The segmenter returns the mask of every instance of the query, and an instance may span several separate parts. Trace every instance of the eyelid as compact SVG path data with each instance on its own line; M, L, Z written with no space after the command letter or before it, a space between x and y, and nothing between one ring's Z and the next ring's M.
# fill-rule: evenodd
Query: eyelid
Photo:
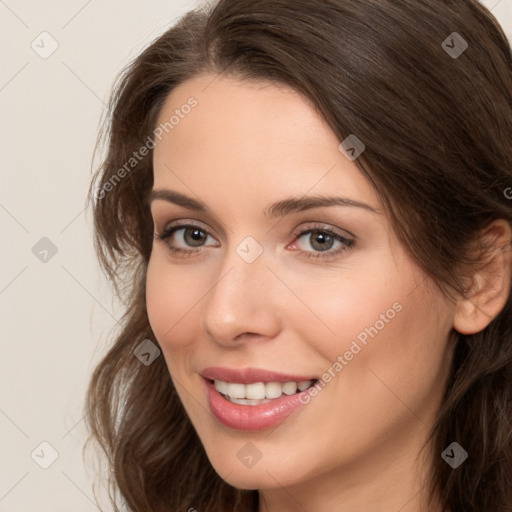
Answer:
M209 213L201 214L201 218L205 219L206 225L202 221L192 217L186 217L187 214L193 215L193 212L183 213L168 211L168 205L163 206L158 203L162 203L162 201L153 201L151 205L151 215L155 229L158 224L162 225L162 232L173 227L175 225L188 224L193 225L208 232L209 234L213 234L212 230L219 234L219 237L223 237L227 235L227 231L232 231L228 226L224 227L221 222L218 221L218 217ZM168 221L169 218L173 218L177 220ZM179 217L182 213L185 217Z
M346 230L335 227L329 224L324 223L320 222L310 221L305 223L303 223L296 229L292 232L292 236L296 237L297 236L304 233L304 231L315 231L313 230L332 232L336 234L345 239L350 238L355 241L357 237L350 232Z
M210 228L205 227L198 221L191 219L187 219L185 218L165 224L163 228L161 229L160 234L162 235L168 232L174 228L180 228L194 227L199 229L203 231L212 237L216 238L211 232Z
M298 257L322 261L329 261L337 258L349 250L353 250L355 242L355 237L351 238L347 238L330 227L326 227L314 223L309 228L305 227L295 232L292 244L296 243L298 234L302 238L316 231L327 233L338 242L342 245L334 250L329 249L325 251L306 251L302 249L297 249L293 252L298 252ZM208 236L215 238L210 232L201 227L191 223L187 224L180 222L181 223L171 224L160 233L155 233L154 237L165 244L170 254L178 258L198 256L206 251L208 246L200 246L195 248L184 249L180 247L173 247L166 241L177 232L191 227L196 228L204 232L208 238Z
M302 238L316 231L327 233L340 243L342 246L335 250L317 251L308 251L301 249L294 251L299 253L300 257L312 258L328 260L336 258L346 251L354 248L357 238L349 232L320 222L311 221L304 226L303 224L294 230L292 244L295 244L298 237ZM176 255L182 255L176 257L197 256L205 252L208 246L200 246L196 248L181 248L173 247L166 241L175 233L184 229L191 228L196 228L204 232L208 238L208 236L215 238L208 230L204 228L196 221L181 219L167 225L160 233L155 233L154 238L160 240L167 246L170 253ZM338 232L343 231L349 235L349 238Z
M296 245L296 240L303 238L316 231L329 234L333 238L341 244L341 246L334 250L318 251L307 251L300 249L297 251L300 257L304 257L308 259L316 259L320 261L332 261L348 251L353 250L356 245L357 238L354 235L350 234L350 238L339 233L339 228L335 228L318 222L313 222L308 226L302 226L295 231L294 232L294 240L293 244Z
M209 237L216 238L209 230L196 223L196 221L185 220L181 220L169 224L160 231L155 232L154 238L162 241L168 245L166 241L169 237L173 236L177 231L181 231L183 229L192 228L196 228L204 232ZM183 252L198 252L198 250L205 249L205 246L194 249L187 249L177 248L176 252L182 251Z
M293 230L292 236L296 236L303 233L304 230L311 229L333 231L344 237L346 236L337 232L342 231L354 239L358 238L349 231L345 229L341 230L341 229L319 221L306 221L301 223L299 227ZM185 218L165 224L165 226L161 231L162 234L176 226L187 227L191 226L196 227L204 231L209 235L213 236L209 228L204 227L200 221Z

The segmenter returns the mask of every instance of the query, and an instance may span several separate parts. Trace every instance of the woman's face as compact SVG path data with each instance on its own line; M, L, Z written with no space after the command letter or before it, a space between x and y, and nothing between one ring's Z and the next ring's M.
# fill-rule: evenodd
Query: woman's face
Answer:
M160 135L154 150L154 192L151 207L156 233L170 235L161 240L155 238L147 275L147 307L151 326L161 347L175 387L217 473L232 485L247 489L289 487L336 475L350 482L369 477L392 465L399 473L418 453L441 401L451 361L452 348L448 341L455 309L397 241L376 194L356 166L339 148L340 141L306 101L290 89L270 83L242 82L205 75L181 84L167 99L159 117ZM319 380L311 389L296 394L313 380ZM326 204L326 198L345 198Z

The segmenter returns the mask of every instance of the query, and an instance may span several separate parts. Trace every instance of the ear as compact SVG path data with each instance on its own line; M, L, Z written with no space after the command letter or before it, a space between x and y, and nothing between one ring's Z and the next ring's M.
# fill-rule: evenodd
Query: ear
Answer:
M511 286L512 246L511 248L512 229L509 223L503 219L498 219L487 226L480 235L480 243L490 246L477 270L473 274L469 288L462 298L457 300L454 321L454 329L462 334L473 334L484 330L494 318L498 315L505 305L510 292Z

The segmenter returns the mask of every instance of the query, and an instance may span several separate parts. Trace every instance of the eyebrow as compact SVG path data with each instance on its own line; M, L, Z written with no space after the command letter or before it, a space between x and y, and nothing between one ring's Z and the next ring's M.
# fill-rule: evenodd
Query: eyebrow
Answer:
M314 208L335 206L354 207L364 209L372 213L378 214L380 211L365 203L344 197L334 196L310 196L299 198L290 198L279 201L272 204L263 212L265 217L270 218L279 218L295 212L299 212ZM163 200L183 207L192 211L207 213L209 209L204 202L168 189L154 189L149 191L146 197L146 204L150 205L154 200Z

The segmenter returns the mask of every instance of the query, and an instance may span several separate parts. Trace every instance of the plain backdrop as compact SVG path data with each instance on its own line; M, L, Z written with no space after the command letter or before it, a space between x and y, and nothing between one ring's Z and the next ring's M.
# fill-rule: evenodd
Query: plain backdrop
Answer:
M109 333L121 313L99 269L93 249L90 211L84 211L86 194L91 176L92 156L102 113L115 77L142 49L186 12L202 4L201 0L47 0L0 0L0 37L2 52L0 76L1 140L0 230L1 236L0 295L1 312L0 329L0 512L93 512L98 509L93 499L92 484L95 474L93 466L84 464L82 449L87 436L83 407L85 390L93 368L105 350ZM512 0L484 0L484 4L491 10L512 40Z

